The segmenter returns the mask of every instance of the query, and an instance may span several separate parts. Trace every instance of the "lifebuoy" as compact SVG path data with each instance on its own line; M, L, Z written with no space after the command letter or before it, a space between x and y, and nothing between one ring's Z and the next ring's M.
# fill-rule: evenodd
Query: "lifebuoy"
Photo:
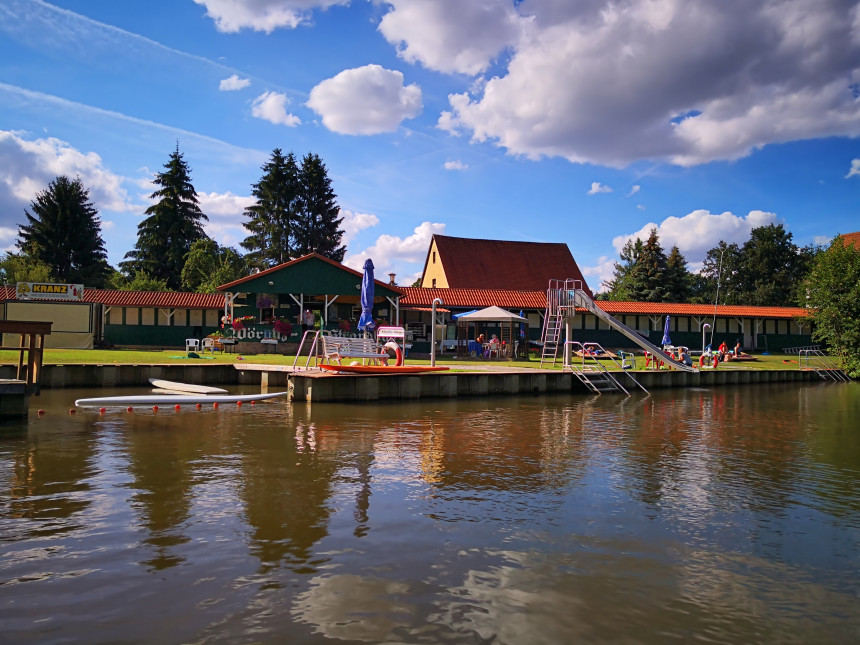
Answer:
M704 366L707 359L707 354L702 354L700 358L699 363L700 367L702 367Z
M403 365L403 353L399 345L395 347L395 366L399 366Z
M718 355L714 355L713 366L715 369L716 367L717 369L719 360Z

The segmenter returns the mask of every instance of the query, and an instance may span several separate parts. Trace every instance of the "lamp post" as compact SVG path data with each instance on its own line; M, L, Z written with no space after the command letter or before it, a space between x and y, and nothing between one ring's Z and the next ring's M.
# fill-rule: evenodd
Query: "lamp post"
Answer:
M435 366L436 352L435 343L436 337L436 305L444 305L442 299L437 297L432 301L431 314L431 367Z

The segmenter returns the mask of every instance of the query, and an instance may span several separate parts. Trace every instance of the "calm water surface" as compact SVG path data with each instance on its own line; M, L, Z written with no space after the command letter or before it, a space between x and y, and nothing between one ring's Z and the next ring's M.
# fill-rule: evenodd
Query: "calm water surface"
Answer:
M0 436L0 637L4 643L689 643L860 643L860 385L814 385L657 392L649 397L554 397L364 405L274 403L201 409L66 414L76 397L97 395L94 391L48 390L33 400L33 413L25 426L7 426Z

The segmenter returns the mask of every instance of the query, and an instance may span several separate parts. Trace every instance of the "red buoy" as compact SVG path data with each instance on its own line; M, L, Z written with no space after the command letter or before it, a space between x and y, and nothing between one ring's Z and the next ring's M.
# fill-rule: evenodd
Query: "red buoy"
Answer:
M153 411L157 411L159 409L157 405L154 405L152 409Z
M39 415L43 415L45 414L45 410L43 409L39 409L38 412Z
M178 404L177 403L174 407L175 410L180 410L181 406Z
M105 407L101 407L99 410L100 413L103 414L106 412L106 408Z
M77 411L73 408L72 408L70 409L69 410L69 414L75 414L76 412Z
M127 412L129 412L129 413L133 411L133 407L129 406L128 408L127 406Z
M219 405L218 402L214 402L213 404L213 408L218 408Z
M242 406L243 404L244 403L240 400L241 401L237 401L237 406Z
M201 404L199 403L197 403L196 406L197 409L201 409Z

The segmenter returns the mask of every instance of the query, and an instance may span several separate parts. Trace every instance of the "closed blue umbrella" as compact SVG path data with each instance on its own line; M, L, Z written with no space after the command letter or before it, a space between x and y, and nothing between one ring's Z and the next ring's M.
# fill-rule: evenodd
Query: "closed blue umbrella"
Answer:
M662 344L664 347L672 344L670 337L670 322L671 318L668 314L666 317L662 342Z
M374 266L371 259L367 259L364 265L364 273L362 281L360 299L362 312L358 324L358 329L362 331L372 331L375 326L372 316L372 311L374 300L375 291L374 274Z

